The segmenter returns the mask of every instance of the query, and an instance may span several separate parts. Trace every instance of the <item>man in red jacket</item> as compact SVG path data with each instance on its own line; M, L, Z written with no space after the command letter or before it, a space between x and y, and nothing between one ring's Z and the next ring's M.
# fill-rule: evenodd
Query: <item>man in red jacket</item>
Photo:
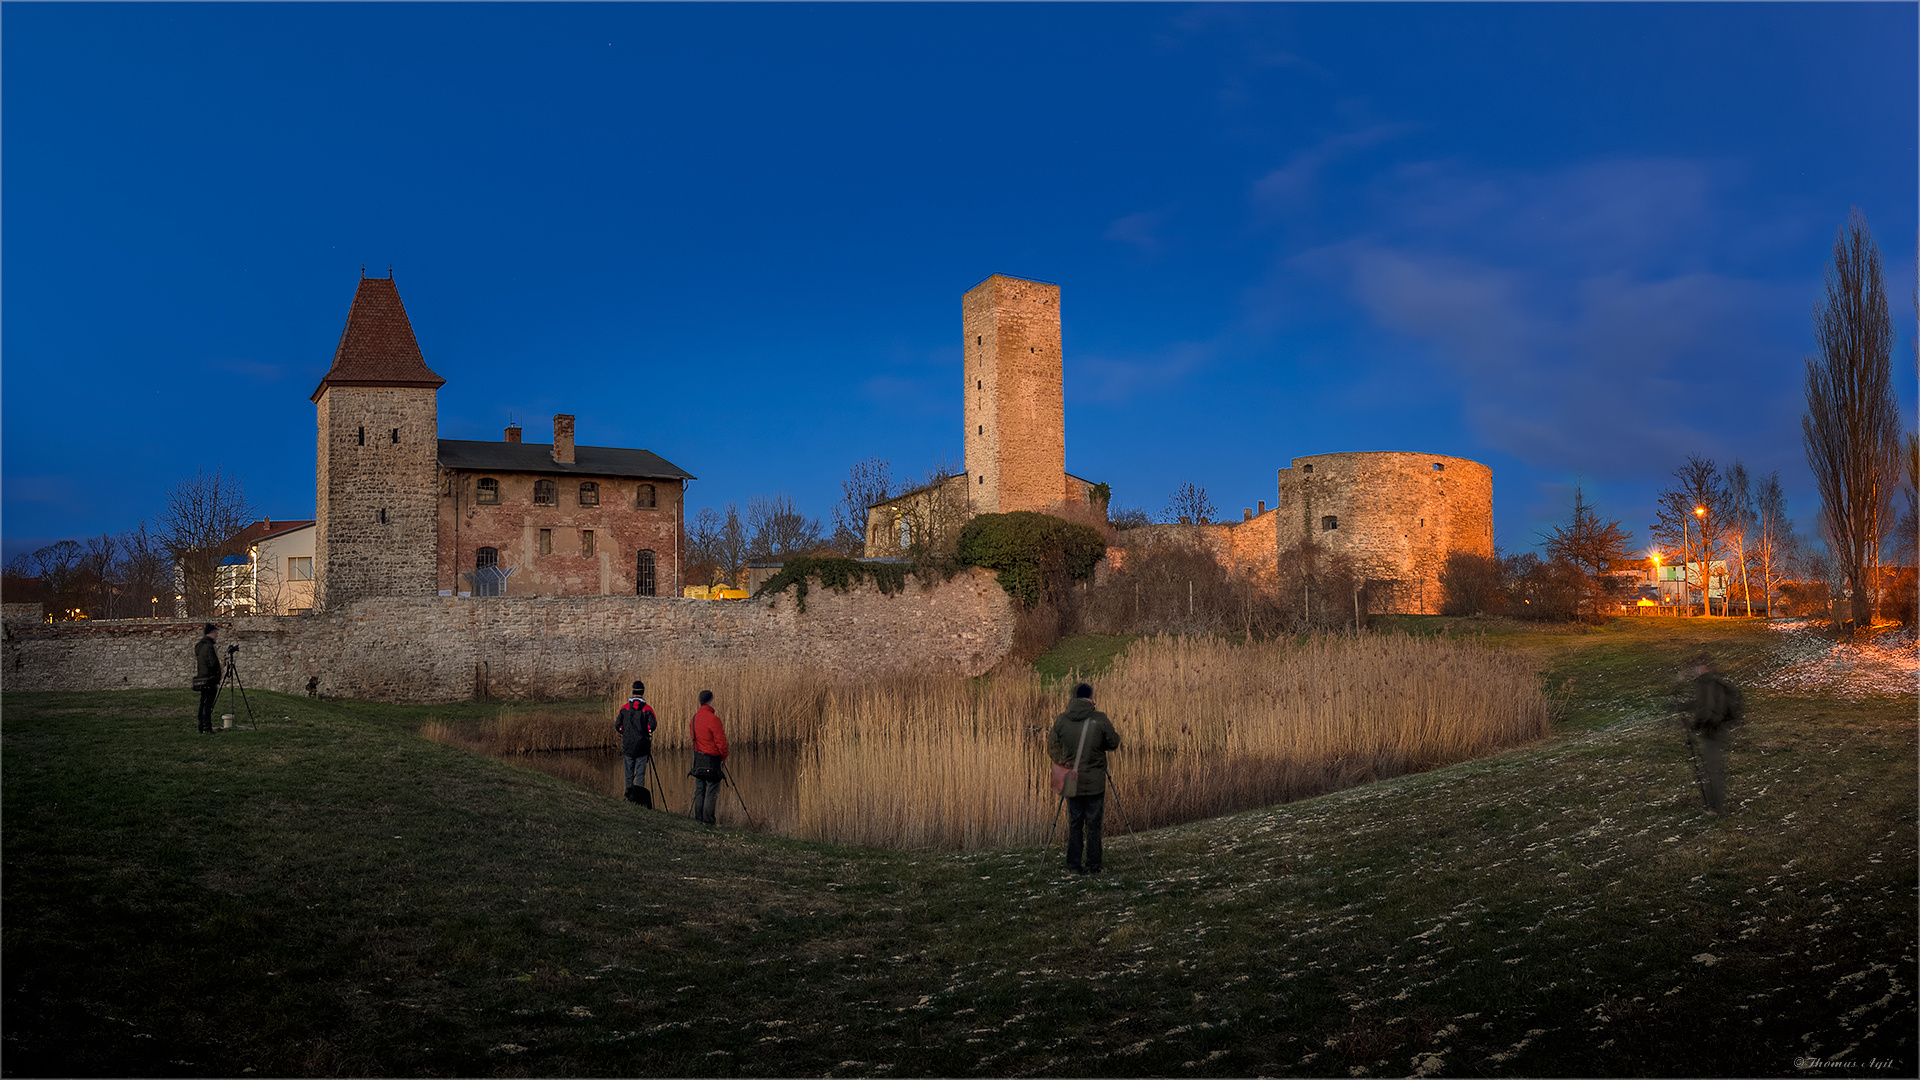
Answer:
M715 807L723 776L722 770L728 753L726 738L721 721L712 707L713 693L703 689L699 694L699 707L692 721L693 761L690 773L696 780L693 809L696 820L709 826L715 826Z

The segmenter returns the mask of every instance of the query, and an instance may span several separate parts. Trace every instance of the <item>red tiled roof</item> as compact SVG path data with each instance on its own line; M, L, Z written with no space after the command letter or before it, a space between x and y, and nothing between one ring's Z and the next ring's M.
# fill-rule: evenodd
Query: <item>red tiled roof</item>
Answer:
M311 397L316 403L327 386L387 386L439 388L445 381L426 366L393 278L361 278L331 367Z
M230 553L243 553L250 546L272 537L314 526L314 520L294 520L278 521L270 519L265 519L250 524L234 535L220 549Z

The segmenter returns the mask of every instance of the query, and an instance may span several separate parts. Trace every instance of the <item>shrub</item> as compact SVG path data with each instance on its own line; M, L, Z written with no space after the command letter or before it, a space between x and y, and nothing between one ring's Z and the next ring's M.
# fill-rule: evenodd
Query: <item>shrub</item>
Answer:
M1500 563L1497 558L1458 551L1450 553L1439 576L1441 591L1441 614L1451 616L1496 615L1504 610L1503 582Z
M1508 557L1502 562L1502 569L1507 581L1508 614L1524 619L1571 622L1579 617L1582 598L1587 595L1588 579L1578 567L1564 559L1544 560L1530 552Z
M1023 608L1031 609L1044 598L1056 602L1064 597L1067 582L1088 580L1105 552L1105 542L1097 529L1026 510L999 514L983 514L971 520L961 532L957 556L961 565L979 566L997 571L999 583Z

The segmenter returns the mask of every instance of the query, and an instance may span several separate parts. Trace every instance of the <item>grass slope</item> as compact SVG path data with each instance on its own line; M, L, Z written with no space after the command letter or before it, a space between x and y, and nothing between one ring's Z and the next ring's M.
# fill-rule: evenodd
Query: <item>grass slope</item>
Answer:
M1556 738L1500 757L1111 843L1106 877L1066 878L1030 850L940 855L835 848L718 832L415 737L420 722L470 712L253 695L266 730L194 736L190 693L6 694L4 722L4 1072L8 1075L987 1075L1795 1075L1806 1057L1855 1063L1820 1074L1915 1075L1915 698L1852 703L1753 696L1731 760L1732 816L1702 816L1679 733L1663 716L1668 674L1682 651L1710 641L1738 672L1761 670L1775 638L1753 624L1627 619L1586 635L1499 628L1491 642L1535 650L1566 715Z

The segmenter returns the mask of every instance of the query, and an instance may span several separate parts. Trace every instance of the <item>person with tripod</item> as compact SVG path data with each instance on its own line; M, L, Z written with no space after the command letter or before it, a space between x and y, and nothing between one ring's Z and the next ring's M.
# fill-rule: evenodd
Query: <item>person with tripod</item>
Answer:
M690 774L696 781L692 812L697 821L710 827L716 826L715 809L719 791L724 779L724 765L728 752L727 742L721 721L711 704L714 696L710 690L701 690L698 697L699 707L692 721L693 756Z
M222 678L222 668L216 641L217 625L208 622L204 627L202 638L198 640L194 648L196 671L190 686L201 694L198 712L198 733L214 733L212 717Z
M1068 771L1060 792L1068 807L1067 871L1077 874L1101 874L1103 867L1102 840L1106 782L1106 753L1120 747L1120 738L1108 717L1094 707L1092 686L1084 681L1075 686L1070 706L1055 720L1048 738L1049 757Z
M616 714L615 731L622 736L625 794L628 800L651 808L652 800L646 785L647 768L650 761L652 736L657 727L657 715L643 698L644 682L636 680L632 684L632 696Z

